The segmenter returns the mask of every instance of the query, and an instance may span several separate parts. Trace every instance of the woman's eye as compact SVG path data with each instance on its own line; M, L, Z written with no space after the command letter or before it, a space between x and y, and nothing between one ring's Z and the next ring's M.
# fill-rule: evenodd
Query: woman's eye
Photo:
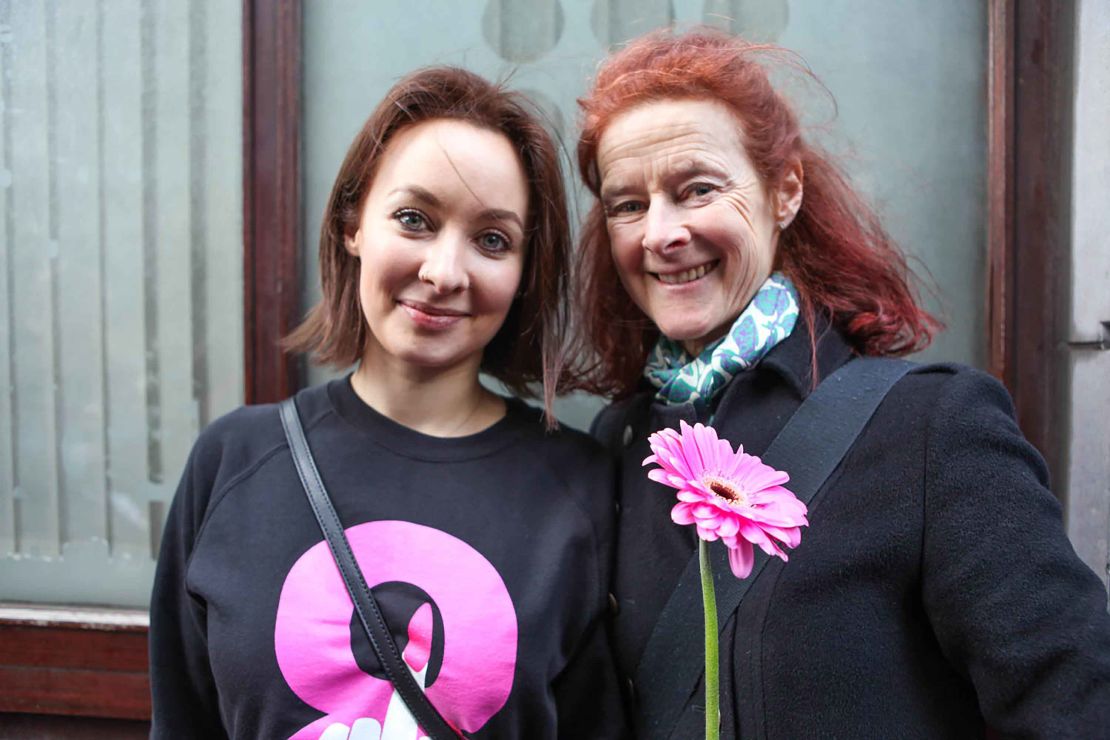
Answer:
M703 197L710 194L715 190L714 186L707 183L695 183L687 188L686 193L687 197Z
M402 209L394 214L394 218L405 231L420 231L425 230L428 226L427 219L418 211L407 209Z
M638 213L643 210L643 204L636 201L624 201L615 204L609 208L610 215L625 215Z
M485 232L478 237L479 246L485 251L490 252L502 252L507 251L511 248L511 244L507 237L497 232Z

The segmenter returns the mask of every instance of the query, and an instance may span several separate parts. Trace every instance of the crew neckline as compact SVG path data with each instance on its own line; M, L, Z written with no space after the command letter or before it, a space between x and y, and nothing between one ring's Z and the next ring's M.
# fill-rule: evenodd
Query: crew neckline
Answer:
M378 445L400 456L415 459L435 461L447 461L473 459L491 454L519 438L519 431L534 419L536 412L517 398L502 397L506 405L506 414L490 426L476 433L459 437L438 437L420 432L391 419L375 409L358 396L351 383L352 373L327 383L328 397L338 416L357 431Z

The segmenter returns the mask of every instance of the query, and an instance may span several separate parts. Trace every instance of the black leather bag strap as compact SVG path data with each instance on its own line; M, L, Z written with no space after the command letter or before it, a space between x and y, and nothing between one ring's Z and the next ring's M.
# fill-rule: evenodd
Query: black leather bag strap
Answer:
M320 477L305 436L293 397L280 403L281 421L300 480L348 590L358 617L364 628L374 652L391 682L422 729L433 740L445 740L459 738L462 734L453 729L439 713L415 680L403 659L358 565L342 526Z
M761 457L765 464L790 473L789 487L807 507L857 439L887 393L914 365L907 361L877 358L856 358L827 378L807 397ZM701 733L696 723L704 724L704 712L687 711L704 671L704 632L699 619L692 618L703 611L698 558L696 553L690 560L654 627L637 670L638 737L654 739L695 737ZM729 570L727 550L721 542L713 542L710 548L717 597L718 623L722 629L770 558L758 548L751 576L740 581Z

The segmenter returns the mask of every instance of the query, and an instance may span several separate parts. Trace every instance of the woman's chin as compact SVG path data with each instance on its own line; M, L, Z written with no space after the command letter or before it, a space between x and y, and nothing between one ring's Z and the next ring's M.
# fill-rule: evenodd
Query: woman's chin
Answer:
M656 323L663 335L675 342L688 346L703 346L714 338L722 334L714 328L704 323L690 323L662 321Z

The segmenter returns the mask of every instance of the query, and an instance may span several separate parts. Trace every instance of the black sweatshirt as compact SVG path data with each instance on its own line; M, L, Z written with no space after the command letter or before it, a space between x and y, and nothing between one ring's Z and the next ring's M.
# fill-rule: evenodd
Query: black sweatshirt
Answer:
M623 737L622 711L604 623L613 519L612 465L593 441L575 431L545 432L537 411L510 399L506 417L478 435L439 439L413 431L380 415L356 397L347 378L300 392L296 401L317 465L360 564L408 665L446 720L479 738ZM151 604L152 737L345 738L382 727L382 740L419 737L373 654L299 482L275 405L242 408L213 423L199 438L188 461L166 525Z

